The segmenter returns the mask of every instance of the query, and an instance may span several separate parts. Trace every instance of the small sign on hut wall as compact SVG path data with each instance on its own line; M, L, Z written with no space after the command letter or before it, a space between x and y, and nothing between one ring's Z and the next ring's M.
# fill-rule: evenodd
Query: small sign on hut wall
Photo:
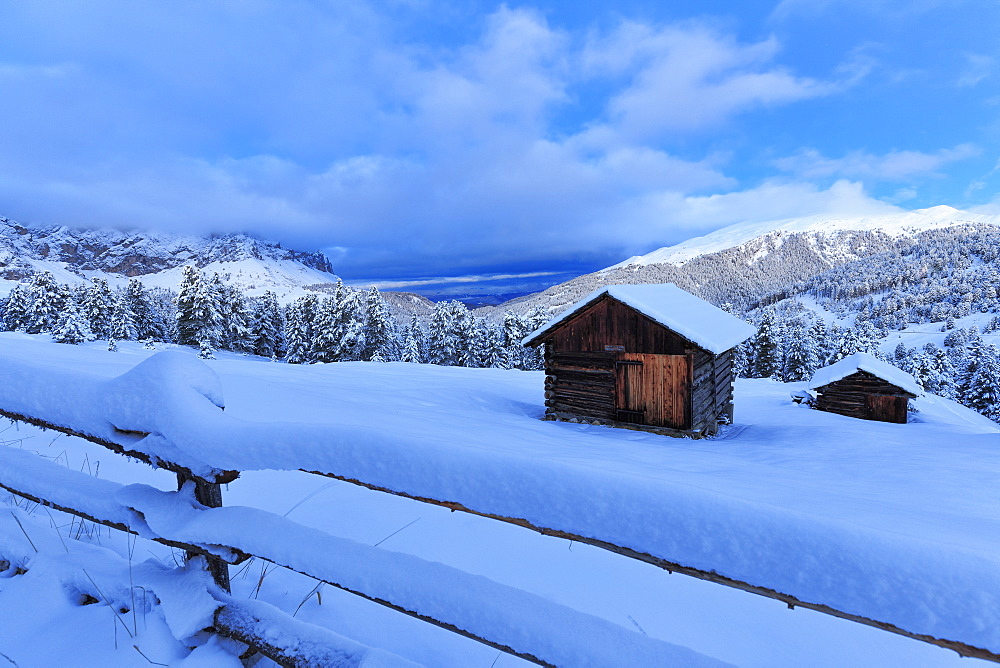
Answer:
M604 348L605 352L625 352L625 345L605 345Z

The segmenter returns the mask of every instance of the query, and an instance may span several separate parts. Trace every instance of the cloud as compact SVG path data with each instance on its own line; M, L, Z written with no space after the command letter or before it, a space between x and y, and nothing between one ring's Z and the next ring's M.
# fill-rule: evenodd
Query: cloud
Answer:
M997 62L995 58L981 54L965 53L966 67L960 74L956 84L960 87L970 87L975 86L993 74L996 68Z
M774 161L775 166L784 171L790 172L803 179L817 179L831 177L861 179L876 181L904 181L916 178L938 176L940 168L950 163L977 156L982 152L974 144L963 144L931 153L909 150L901 151L891 151L881 156L861 151L853 151L840 158L827 158L814 149L804 149L795 155Z
M684 132L717 126L744 112L755 108L779 105L830 94L840 88L839 84L796 76L773 63L780 46L774 37L757 43L745 44L703 25L691 24L657 27L625 21L612 33L591 39L583 55L583 64L588 72L599 75L628 77L628 85L610 98L607 109L608 123L629 140L647 140L668 133Z
M619 257L754 216L786 216L834 205L877 206L855 187L776 183L748 187L727 173L729 154L716 148L685 147L685 139L705 135L759 110L838 93L860 76L857 70L830 81L798 75L780 64L781 42L773 37L749 42L703 22L648 24L627 21L584 35L559 28L536 10L502 7L450 42L431 41L403 31L392 15L366 4L255 0L243 3L12 2L0 8L0 23L9 26L0 74L9 104L0 105L0 214L37 222L83 225L145 226L184 232L249 231L299 247L336 249L337 268L348 276L531 273L550 264L618 261Z

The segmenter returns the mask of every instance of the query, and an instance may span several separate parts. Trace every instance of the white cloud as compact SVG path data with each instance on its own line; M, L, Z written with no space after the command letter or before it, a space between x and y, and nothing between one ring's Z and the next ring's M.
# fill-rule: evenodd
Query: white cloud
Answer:
M973 144L963 144L931 153L909 150L888 152L880 156L862 151L853 151L840 158L827 158L814 149L805 149L796 155L776 160L774 164L780 169L793 173L803 179L812 179L832 177L869 179L875 181L903 181L915 178L938 175L938 170L947 164L979 155L981 151Z
M745 111L758 107L778 105L829 94L840 89L841 84L796 76L773 62L780 48L775 37L752 44L741 43L706 26L695 24L676 25L657 28L627 21L610 34L592 39L583 55L583 62L588 72L628 78L628 85L611 97L607 109L608 123L630 141L655 139L665 133L677 133L714 127Z
M996 69L997 63L995 58L983 54L965 53L966 63L966 67L960 74L956 84L960 87L969 87L974 86L991 76Z

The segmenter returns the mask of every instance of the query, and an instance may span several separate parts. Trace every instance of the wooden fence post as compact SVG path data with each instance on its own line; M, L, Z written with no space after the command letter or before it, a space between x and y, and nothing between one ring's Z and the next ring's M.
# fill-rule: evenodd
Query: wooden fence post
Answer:
M217 483L211 483L199 477L183 473L177 473L178 490L182 489L185 483L190 481L194 483L194 495L197 502L207 507L214 508L222 507L222 494L221 485ZM225 561L218 557L207 555L206 560L209 571L215 583L227 593L231 593L231 589L228 565ZM187 551L184 556L187 560L202 556Z

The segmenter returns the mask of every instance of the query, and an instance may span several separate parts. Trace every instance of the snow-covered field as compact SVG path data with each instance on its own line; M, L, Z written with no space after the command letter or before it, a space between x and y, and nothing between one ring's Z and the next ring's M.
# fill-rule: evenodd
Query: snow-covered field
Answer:
M457 568L628 629L724 662L746 666L857 665L940 666L958 664L958 656L946 650L739 591L678 575L595 548L300 472L299 467L320 469L600 538L902 626L1000 650L1000 507L995 486L1000 470L1000 427L955 403L930 397L916 401L920 411L909 425L866 423L793 405L788 394L801 386L756 380L737 383L736 423L714 440L693 441L593 426L542 422L542 375L534 372L368 363L297 366L223 354L205 364L217 374L226 409L216 424L177 425L149 406L130 406L134 420L160 419L159 431L191 446L190 455L213 465L245 471L224 493L225 505L263 509L335 536ZM150 575L155 564L174 565L170 548L84 525L24 502L0 516L0 559L27 559L28 573L0 579L0 665L149 665L148 660L169 665L235 665L223 642L180 639L158 604L133 601L129 583ZM232 569L234 597L257 598L362 643L429 666L513 666L520 660L365 601L256 560ZM62 346L24 335L0 333L0 369L6 370L0 405L29 404L47 391L54 417L80 408L79 388L103 389L152 353L125 342L112 354L99 345ZM174 475L123 459L89 443L22 426L7 428L0 439L108 480L174 489ZM116 615L108 605L77 605L91 578L130 611ZM580 629L554 628L547 631L573 639ZM58 373L74 381L51 387Z

